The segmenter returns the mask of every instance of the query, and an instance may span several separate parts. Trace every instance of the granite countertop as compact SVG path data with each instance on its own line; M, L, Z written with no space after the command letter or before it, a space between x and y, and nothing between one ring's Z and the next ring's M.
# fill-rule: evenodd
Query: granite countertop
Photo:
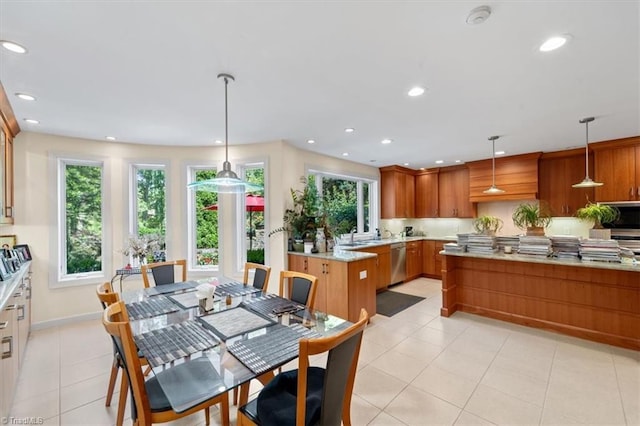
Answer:
M452 256L491 259L510 261L534 263L538 263L573 266L591 268L605 269L627 271L640 272L640 263L617 263L613 262L583 261L579 260L551 258L540 256L529 255L507 254L500 252L490 254L486 254L463 252L447 252L443 250L439 254Z
M316 253L290 252L288 254L310 257L346 262L351 262L369 258L374 258L378 256L374 253L370 253L347 250L342 250L340 249L332 252ZM358 247L350 247L352 250Z
M7 304L8 304L11 297L16 292L17 288L20 283L22 278L28 270L30 261L22 264L20 270L13 274L8 280L4 281L0 281L0 309L4 309Z

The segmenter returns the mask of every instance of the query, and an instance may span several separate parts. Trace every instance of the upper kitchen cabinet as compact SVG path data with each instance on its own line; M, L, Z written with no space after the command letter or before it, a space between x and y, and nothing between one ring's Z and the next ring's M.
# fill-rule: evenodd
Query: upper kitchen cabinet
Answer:
M438 177L438 209L439 217L458 218L471 218L476 216L476 205L470 201L469 194L469 171L466 166L453 166L440 169Z
M415 216L418 218L435 218L439 216L438 203L439 177L439 169L428 169L417 173L415 177L415 185L416 189L415 196Z
M595 188L595 200L599 202L630 201L640 201L640 137L633 137L590 145L594 152L595 160L595 181L605 184Z
M415 217L415 182L414 171L410 169L394 165L380 168L381 182L381 219L400 218L411 218Z
M20 131L18 124L1 82L0 84L0 183L0 224L12 224L14 215L13 208L14 193L13 172L13 139Z
M581 182L585 174L585 155L582 149L545 153L541 156L539 164L539 199L547 202L553 217L569 217L574 216L577 209L582 207L589 201L595 201L593 188L572 188L573 184ZM593 156L590 156L589 170L593 170Z
M538 161L542 152L526 154L499 158L495 158L495 182L497 187L506 192L499 194L486 194L482 192L491 187L493 180L492 159L465 163L469 170L469 199L473 202L538 199Z

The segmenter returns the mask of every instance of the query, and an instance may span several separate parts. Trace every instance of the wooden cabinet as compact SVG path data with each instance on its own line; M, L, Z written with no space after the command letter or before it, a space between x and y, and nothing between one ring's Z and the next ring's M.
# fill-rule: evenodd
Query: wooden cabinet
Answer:
M412 241L406 243L406 281L412 280L422 275L423 269L423 241Z
M441 278L442 260L442 255L438 254L443 250L444 241L436 240L423 240L423 273L427 276L434 278Z
M304 256L289 254L288 259L289 269L307 273L318 277L318 284L314 308L356 323L358 319L361 308L365 308L371 317L376 314L376 261L374 257L348 262L334 260L324 257ZM306 270L295 269L306 265ZM305 260L292 259L297 257Z
M469 218L476 216L476 204L469 202L469 170L464 166L455 166L440 169L438 180L438 203L439 217L446 217Z
M381 182L381 216L383 219L394 218L411 218L415 217L415 184L414 171L410 169L398 166L389 166L380 168Z
M593 188L573 188L572 185L582 181L585 175L585 154L583 149L577 149L543 154L539 163L539 198L547 203L553 217L569 217L574 216L577 209L583 207L587 202L595 200ZM593 156L590 156L590 164L589 169L593 171Z
M595 200L600 202L615 201L640 201L640 137L634 137L593 145L595 160L595 181L605 184L595 189Z
M492 159L471 162L465 163L469 170L469 199L473 202L538 199L538 161L542 153L536 152L527 154L495 158L495 185L506 192L499 194L487 194L483 192L492 185L493 179Z
M14 213L13 209L14 203L14 186L13 177L14 173L13 158L13 139L20 131L12 109L6 96L3 86L0 83L0 192L0 224L12 224Z
M376 269L374 272L374 280L376 284L376 291L384 290L389 286L391 279L391 260L390 245L388 244L379 246L359 248L357 251L377 254L376 263Z
M439 184L438 186L439 169L431 169L423 171L417 173L415 177L415 216L418 218L435 218L439 216L438 203L438 196Z

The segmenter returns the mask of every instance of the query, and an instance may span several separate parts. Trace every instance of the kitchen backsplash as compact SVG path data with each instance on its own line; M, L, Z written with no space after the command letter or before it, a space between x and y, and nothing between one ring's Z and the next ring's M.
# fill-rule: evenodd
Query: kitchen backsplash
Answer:
M381 233L387 230L397 237L403 230L405 226L413 226L415 236L422 235L436 238L450 236L454 236L458 233L474 232L473 219L441 218L429 218L425 219L382 219L380 223ZM513 225L512 214L521 201L503 201L499 202L478 203L478 216L490 215L502 218L504 225L497 235L517 235L524 232ZM546 231L546 235L573 235L586 238L592 225L588 222L581 221L575 218L555 217Z

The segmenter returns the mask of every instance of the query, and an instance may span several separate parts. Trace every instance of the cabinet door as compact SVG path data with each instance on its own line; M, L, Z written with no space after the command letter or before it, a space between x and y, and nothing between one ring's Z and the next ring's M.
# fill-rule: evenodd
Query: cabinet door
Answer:
M338 316L342 318L348 318L349 312L349 302L348 298L350 285L347 268L350 263L338 261L324 261L325 265L324 274L324 281L326 305L326 312L330 314Z
M428 275L435 275L436 271L435 270L435 241L431 240L424 240L423 243L423 265L424 273Z
M400 170L381 170L381 216L383 219L392 218L406 218L415 216L415 182L414 177L406 168L407 172Z
M308 273L308 260L307 256L294 255L290 254L288 256L288 270L295 271L304 273Z
M347 263L340 262L348 266L345 272L345 279L349 281L348 296L348 316L343 316L353 323L359 319L360 309L365 308L371 317L376 313L376 295L374 271L375 271L375 258L369 258Z
M329 312L327 308L327 285L326 278L327 262L323 259L311 257L307 257L307 273L318 278L318 282L314 306L314 309L324 312Z
M634 146L613 148L595 151L595 180L605 185L595 188L595 194L596 201L602 202L609 201L626 201L635 200L636 186L636 154Z
M564 165L564 158L545 158L540 160L539 165L539 199L546 202L549 207L552 216L557 217L564 216L566 208L564 184L566 183Z
M416 242L411 242L407 244L406 251L406 262L407 280L413 279L419 276L422 272L422 241Z
M373 272L377 275L376 284L376 290L385 289L389 286L391 278L391 258L390 251L386 251L388 252L379 253L377 260L377 271Z
M415 195L415 214L417 218L433 218L438 217L438 172L430 172L428 173L420 174L415 177L416 194Z
M595 201L595 193L594 188L573 188L572 185L581 182L585 176L585 155L573 156L565 158L563 163L565 182L558 182L557 185L562 185L565 189L566 196L565 205L565 211L564 216L570 217L574 216L578 208L584 207L587 203ZM589 155L589 166L590 174L593 175L594 165L594 160L593 155Z
M438 201L439 199L439 217L456 217L456 209L457 191L461 190L456 188L456 174L452 171L441 171L438 178L439 182Z
M404 217L409 218L415 218L415 176L407 174L404 177Z
M441 278L442 274L442 256L440 253L443 249L444 242L440 241L436 241L435 244L434 250L435 266L435 274L434 274L436 277Z
M456 197L456 217L465 218L471 218L476 216L476 204L469 202L469 172L467 168L463 168L455 171Z

